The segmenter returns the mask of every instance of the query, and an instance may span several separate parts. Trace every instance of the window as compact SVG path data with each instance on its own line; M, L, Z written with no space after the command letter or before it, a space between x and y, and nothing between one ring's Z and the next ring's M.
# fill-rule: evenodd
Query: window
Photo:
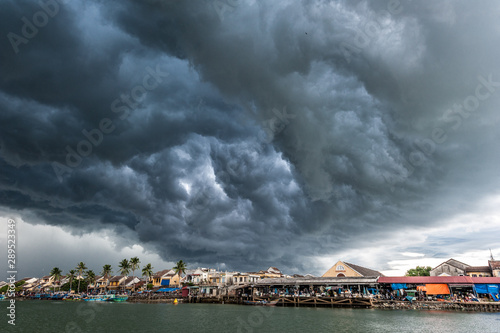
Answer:
M344 271L345 269L346 268L342 265L338 265L336 268L336 271Z

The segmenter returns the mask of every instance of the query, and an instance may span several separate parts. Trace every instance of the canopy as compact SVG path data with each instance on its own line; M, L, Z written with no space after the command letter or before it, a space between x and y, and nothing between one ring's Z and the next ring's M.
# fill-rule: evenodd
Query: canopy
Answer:
M475 287L477 293L490 293L494 294L499 293L499 285L495 284L476 284Z
M449 288L447 284L426 284L425 288L426 286L427 295L439 295L450 294Z
M181 288L160 288L162 289L158 289L157 292L170 292L179 290Z
M407 287L408 286L404 283L392 283L391 286L392 289L395 290L402 289L406 289Z

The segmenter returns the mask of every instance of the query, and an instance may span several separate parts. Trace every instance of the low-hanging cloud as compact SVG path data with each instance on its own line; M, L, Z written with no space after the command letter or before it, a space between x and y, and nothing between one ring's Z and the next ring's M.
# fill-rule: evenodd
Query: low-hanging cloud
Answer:
M496 150L499 71L496 20L492 14L498 5L494 0L477 4L443 1L438 5L400 1L312 1L255 2L251 1L95 1L83 3L59 2L58 12L28 42L13 47L10 38L1 39L0 64L0 204L9 209L28 212L37 219L26 222L62 226L80 232L108 229L131 235L129 239L159 253L166 262L179 258L198 264L224 263L227 267L253 270L270 264L299 271L315 269L310 257L337 254L340 249L362 247L375 238L390 237L390 232L436 225L441 220L473 208L499 186L495 168L500 156ZM0 35L22 31L23 19L44 8L32 1L4 2L0 5ZM458 112L457 103L469 108L467 96L476 96L477 84L484 84L479 93L490 93L472 110Z

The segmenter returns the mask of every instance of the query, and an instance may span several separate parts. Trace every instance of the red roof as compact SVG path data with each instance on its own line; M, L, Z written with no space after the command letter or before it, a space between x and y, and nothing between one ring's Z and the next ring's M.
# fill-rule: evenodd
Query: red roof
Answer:
M474 279L479 279L477 278L472 278L468 276L416 276L410 277L407 276L403 277L379 277L378 282L381 283L396 283L419 284L463 284L482 283L486 282L474 282ZM498 282L494 283L500 283L500 278L496 278Z
M471 278L474 284L500 284L500 277L473 277Z

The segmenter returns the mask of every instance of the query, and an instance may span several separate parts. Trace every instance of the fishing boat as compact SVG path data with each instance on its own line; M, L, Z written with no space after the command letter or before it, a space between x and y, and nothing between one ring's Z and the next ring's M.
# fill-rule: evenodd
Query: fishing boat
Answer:
M128 296L126 295L111 295L114 296L106 300L108 301L115 302L125 302L128 298Z
M83 300L89 302L99 302L106 301L106 299L107 298L103 297L107 295L89 295L85 297L84 296Z
M50 298L53 300L60 300L65 299L63 298L67 296L67 294L57 293L59 294L53 294Z
M66 301L82 301L82 299L80 295L76 294L74 295L68 295L62 298L64 299L61 300Z
M243 303L249 305L258 305L271 306L275 305L280 301L278 300L268 301L264 300L256 301L244 300Z

